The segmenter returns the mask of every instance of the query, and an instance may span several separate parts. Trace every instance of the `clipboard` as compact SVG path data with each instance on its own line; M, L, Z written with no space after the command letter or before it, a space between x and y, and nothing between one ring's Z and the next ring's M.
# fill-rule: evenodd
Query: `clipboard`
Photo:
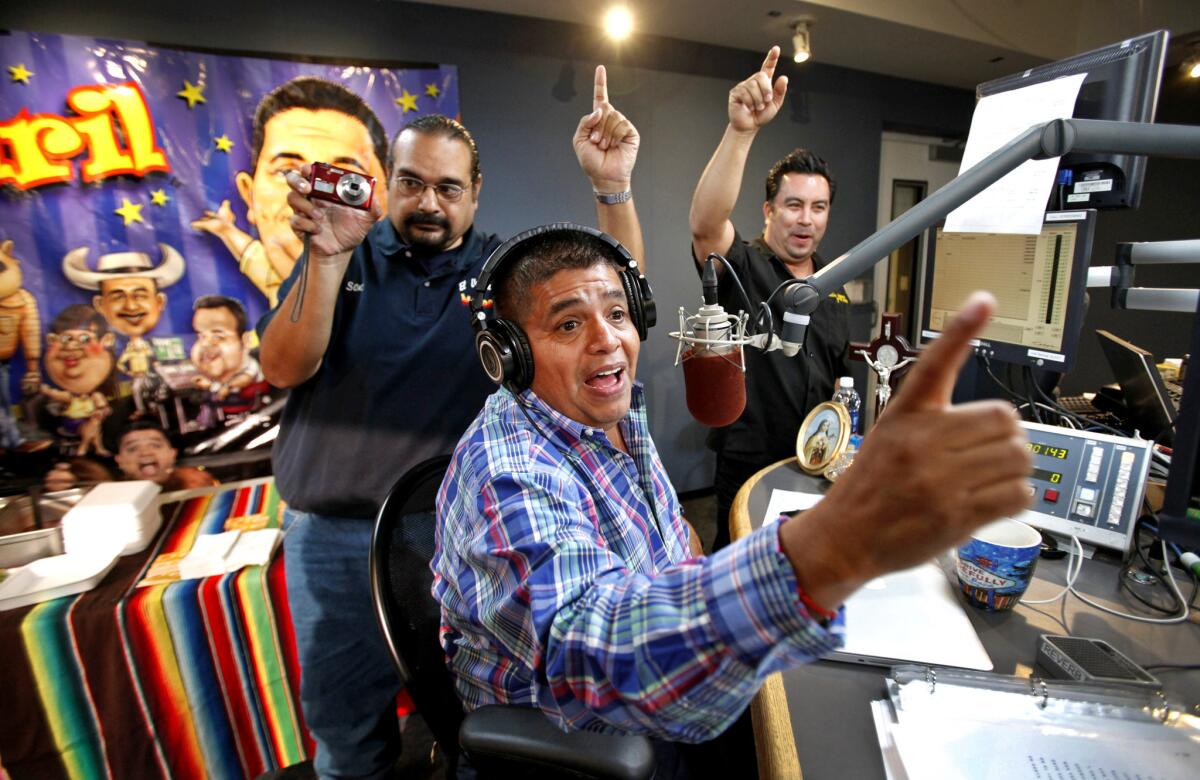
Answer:
M923 780L927 778L968 777L979 780L1062 780L1079 777L1153 777L1157 780L1182 780L1193 777L1200 760L1200 725L1197 718L1171 706L1161 690L1146 687L1021 677L917 665L893 666L886 681L888 698L871 703L886 772L890 780Z

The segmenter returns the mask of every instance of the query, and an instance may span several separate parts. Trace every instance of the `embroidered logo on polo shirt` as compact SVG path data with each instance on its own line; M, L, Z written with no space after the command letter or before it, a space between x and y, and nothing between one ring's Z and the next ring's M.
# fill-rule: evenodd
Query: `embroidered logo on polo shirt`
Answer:
M347 280L345 290L348 292L362 292L364 288L363 283L351 280Z
M460 294L460 302L464 307L469 307L471 302L471 294L468 290L474 290L476 280L472 278L469 281L465 280L459 282L458 287ZM493 306L493 300L490 298L485 298L482 303L482 308L490 310Z

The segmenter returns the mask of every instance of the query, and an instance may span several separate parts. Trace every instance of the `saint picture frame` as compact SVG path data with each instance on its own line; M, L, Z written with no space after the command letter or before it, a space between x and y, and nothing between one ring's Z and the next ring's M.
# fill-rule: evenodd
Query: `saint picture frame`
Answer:
M819 404L811 410L800 427L797 437L796 450L799 466L806 473L814 475L822 475L847 448L851 433L851 420L848 412L842 404L830 401Z

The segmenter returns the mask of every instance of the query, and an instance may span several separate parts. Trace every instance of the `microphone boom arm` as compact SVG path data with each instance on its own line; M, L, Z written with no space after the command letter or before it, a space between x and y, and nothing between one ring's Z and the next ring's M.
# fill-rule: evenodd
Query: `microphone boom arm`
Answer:
M1097 120L1060 119L1033 126L808 278L791 283L782 293L785 310L798 315L810 315L827 295L871 268L899 247L1028 160L1054 158L1072 152L1117 153L1189 158L1200 158L1200 127Z

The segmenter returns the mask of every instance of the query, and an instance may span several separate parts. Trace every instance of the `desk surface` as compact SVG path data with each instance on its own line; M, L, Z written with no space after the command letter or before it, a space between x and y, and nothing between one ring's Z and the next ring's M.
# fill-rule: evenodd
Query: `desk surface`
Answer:
M828 661L821 661L771 677L753 707L761 777L799 778L801 765L805 779L886 777L868 704L884 695L885 668ZM1012 611L995 613L964 607L999 674L1028 675L1035 660L1037 639L1044 632L1102 639L1140 664L1200 664L1200 627L1195 624L1159 625L1140 623L1108 615L1070 596L1064 601L1038 606L1021 605ZM738 538L761 525L773 489L823 492L829 483L802 473L793 458L764 469L749 480L736 497L731 514L732 537ZM1075 587L1093 600L1119 610L1140 614L1131 600L1118 595L1118 561L1097 558L1085 562ZM1200 703L1200 676L1195 672L1164 671L1157 673L1172 700L1193 709ZM1028 596L1032 599L1052 597L1063 587L1066 560L1040 560ZM1191 591L1182 583L1185 596Z

